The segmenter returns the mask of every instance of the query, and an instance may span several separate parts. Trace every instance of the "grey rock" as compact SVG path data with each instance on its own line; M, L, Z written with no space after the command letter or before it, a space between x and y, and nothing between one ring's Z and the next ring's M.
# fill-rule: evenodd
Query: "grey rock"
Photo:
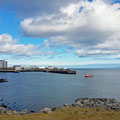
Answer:
M0 107L0 113L2 114L3 113L7 113L7 112L9 109L8 108Z
M7 105L6 106L3 102L1 106L1 107L8 108Z
M31 113L35 113L35 111L34 110L30 110Z
M51 108L42 108L40 111L43 113L51 113L52 112Z
M22 115L27 114L27 110L25 109L20 112L18 113Z
M12 114L18 114L20 113L16 111L12 111Z
M8 108L2 107L0 107L0 114L5 114L10 115L15 114L19 114L24 115L22 114L27 114L27 110L23 110L20 112L15 111Z
M73 102L72 107L77 107L77 105L78 104L74 103Z
M120 110L120 102L119 102L115 99L101 98L78 98L80 99L76 99L75 101L76 102L71 105L74 107L101 107L99 106L104 107L107 109L112 109L116 111L116 110Z
M54 107L50 110L54 111L58 109L57 107Z
M67 107L71 107L71 105L69 104L65 104L62 106Z
M84 104L80 103L79 104L75 103L80 107L84 107Z
M9 110L5 113L8 115L12 115L14 113L10 110Z
M76 103L71 106L76 107L83 107L85 106L81 103L77 104L79 103Z
M85 99L87 100L84 100L83 104L84 102L84 104L89 103L90 100L89 99Z

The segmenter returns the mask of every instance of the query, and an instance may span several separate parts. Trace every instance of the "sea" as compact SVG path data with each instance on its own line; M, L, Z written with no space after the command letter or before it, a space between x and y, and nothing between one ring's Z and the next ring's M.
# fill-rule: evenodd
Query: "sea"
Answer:
M72 74L74 75L68 74L47 73L45 72L30 72L10 73L0 73L0 78L4 78L8 80L8 82L2 83L0 83L0 104L4 103L6 105L10 108L14 110L20 111L24 109L28 109L28 112L32 111L39 112L41 108L46 107L52 108L55 107L59 107L63 106L64 103L73 104L76 99L81 97L84 98L114 98L120 101L120 69L77 69L77 74ZM93 78L85 78L85 74L93 74Z

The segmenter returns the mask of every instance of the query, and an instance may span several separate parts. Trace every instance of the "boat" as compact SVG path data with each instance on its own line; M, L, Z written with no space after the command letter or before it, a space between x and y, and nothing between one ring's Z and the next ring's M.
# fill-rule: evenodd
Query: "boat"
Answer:
M4 82L8 82L7 79L1 78L0 79L0 83Z
M93 77L93 75L91 74L86 74L85 77Z

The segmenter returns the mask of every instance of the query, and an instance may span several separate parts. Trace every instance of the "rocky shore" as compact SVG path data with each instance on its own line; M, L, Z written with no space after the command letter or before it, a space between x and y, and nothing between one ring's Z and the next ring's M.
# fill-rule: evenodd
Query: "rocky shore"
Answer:
M105 108L106 110L110 110L119 111L120 109L120 101L119 103L116 99L100 98L79 98L78 100L77 98L73 104L64 104L63 107L80 107L85 108L83 107L94 108L102 107ZM5 105L2 105L0 108L0 114L6 114L10 115L15 114L22 114L20 115L28 114L27 110L24 110L20 112L16 111L14 111L9 108ZM43 108L39 111L42 113L50 113L58 109L60 109L55 107L53 108ZM32 113L35 111L30 112Z
M73 104L65 104L62 106L67 107L83 107L94 108L103 107L107 110L112 109L110 110L119 111L120 109L120 102L119 102L115 99L101 98L79 98L78 100L77 98ZM42 107L41 112L48 113L52 113L50 112L57 110L55 109L60 109L58 108L51 108L53 109L49 108L43 108Z
M6 107L2 106L0 108L0 114L4 114L11 115L15 114L16 116L16 114L23 115L28 114L27 111L28 110L23 110L20 112L13 110L10 109Z
M70 105L66 105L66 104L63 106L77 107L89 107L89 108L104 107L106 109L111 109L116 111L120 110L120 102L119 102L115 99L101 98L80 98L74 101L76 102Z

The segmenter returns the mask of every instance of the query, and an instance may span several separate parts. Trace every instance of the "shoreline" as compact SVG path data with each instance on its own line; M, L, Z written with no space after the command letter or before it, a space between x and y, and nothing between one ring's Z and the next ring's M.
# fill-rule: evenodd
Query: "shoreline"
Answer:
M47 113L48 114L59 109L61 109L65 107L70 108L68 107L73 108L77 107L82 108L97 108L101 107L107 110L112 110L116 112L120 110L120 102L115 99L105 98L80 98L76 99L74 103L70 104L62 104L64 105L58 108L56 107L50 108L46 108L48 107L41 108L39 113L43 113ZM25 109L20 112L19 112L15 110L11 110L11 109L7 107L7 105L2 104L2 106L0 108L0 114L5 114L9 115L20 114L20 115L29 114L37 113L39 112L32 111L31 109L30 113Z

